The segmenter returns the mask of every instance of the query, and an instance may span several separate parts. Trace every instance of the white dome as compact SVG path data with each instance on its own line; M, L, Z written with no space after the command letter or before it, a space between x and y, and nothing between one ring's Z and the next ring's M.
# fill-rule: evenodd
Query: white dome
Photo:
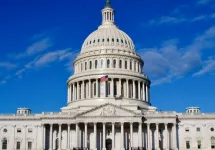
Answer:
M103 19L102 24L98 29L89 35L83 43L81 53L92 51L100 49L117 49L126 51L131 52L135 52L135 47L132 40L131 39L127 34L119 29L118 28L114 23L114 11L112 8L108 7L106 7L106 8L102 10Z

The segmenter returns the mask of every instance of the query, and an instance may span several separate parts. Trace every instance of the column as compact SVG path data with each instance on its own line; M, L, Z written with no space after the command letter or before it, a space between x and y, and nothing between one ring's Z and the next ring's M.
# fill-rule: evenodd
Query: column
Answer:
M12 125L13 129L13 137L14 135L13 142L13 149L15 150L16 146L15 148L16 144L16 140L15 142L16 135L15 137L16 129L16 125ZM1 145L3 144L0 144L0 146ZM1 146L0 147L1 150Z
M84 99L84 81L82 81L81 84L81 99Z
M141 89L140 85L140 81L138 81L138 99L141 100L141 90L139 89Z
M107 97L107 82L109 81L102 82L104 83L104 97Z
M147 150L151 150L151 140L150 127L150 123L147 123L147 142L148 142L147 146Z
M88 140L87 135L88 135L87 132L88 132L87 129L87 123L85 123L85 142L84 140L85 144L84 142L84 147L87 148L87 138Z
M112 78L111 81L110 93L111 97L114 97L114 78Z
M97 150L97 123L94 123L94 143L95 141L94 146L94 150Z
M92 85L91 87L91 78L89 81L89 98L92 98L92 94L91 89Z
M45 139L46 133L45 135L46 131L45 124L42 124L42 149L45 150L45 146L46 138Z
M115 123L113 121L112 126L112 150L116 149L115 148Z
M80 94L79 91L80 93L79 87L80 89L80 82L77 82L77 100L81 99L80 98Z
M68 131L67 136L67 149L70 150L70 124L68 124L68 129L67 133Z
M124 150L124 123L122 121L121 126L121 150Z
M140 150L143 146L142 141L142 122L139 122L139 144Z
M143 97L143 101L147 101L146 100L145 87L145 83L143 82L142 82L142 91Z
M169 150L169 146L168 142L169 138L168 133L168 123L165 123L165 129L164 142L164 149Z
M119 94L117 95L122 96L122 90L121 92L122 87L121 80L123 80L119 78Z
M156 150L159 150L159 123L156 123L156 130L155 143L156 145L155 146Z
M62 131L62 124L59 124L59 137L58 138L59 146L58 150L61 150L62 146L61 145Z
M145 91L146 97L146 102L149 102L148 89L148 85L146 85L146 93Z
M79 125L80 124L76 123L76 146L78 149L79 145Z
M176 124L174 123L172 127L173 135L173 149L176 150L177 150L177 145L176 141L177 143L176 132Z
M106 150L106 134L105 132L106 128L105 130L106 124L107 123L103 123L103 146L102 150Z
M67 101L68 99L67 103L69 103L71 101L70 98L70 93L71 89L70 91L71 86L69 84L68 87L68 91L67 95L68 93Z
M24 125L24 150L26 150L26 144L27 146L26 141L26 134L27 130L26 132L27 125Z
M98 91L99 93L99 79L97 79L96 82L96 95L97 99L99 96Z
M127 78L126 82L127 86L127 98L129 98L129 80Z
M133 99L136 99L136 91L135 80L133 80Z
M85 82L84 80L82 84L83 84L83 92L82 90L83 98L81 99L86 99L86 96L85 98L86 94L86 92L85 88L86 90L85 85L86 87Z
M130 122L130 150L131 150L131 149L133 146L133 122Z
M72 89L73 94L73 98L72 101L75 101L75 83L71 84L73 85L73 91Z
M49 150L52 150L53 149L52 145L53 147L52 141L53 143L53 124L50 124L50 131L49 135L50 133L49 138L50 138L49 143Z

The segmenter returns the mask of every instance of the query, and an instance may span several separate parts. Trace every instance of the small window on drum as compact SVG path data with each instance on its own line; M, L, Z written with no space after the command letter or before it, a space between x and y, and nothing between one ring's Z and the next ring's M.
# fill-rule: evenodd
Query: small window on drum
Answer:
M119 60L119 68L122 68L122 60Z
M127 59L125 62L125 69L127 69Z
M95 40L92 42L95 43Z
M97 69L98 65L98 61L96 59L95 61L95 69Z
M90 68L88 69L92 69L92 61L90 61Z
M100 39L98 39L98 44L100 41Z
M213 133L214 129L214 128L210 128L210 129Z
M85 70L87 70L87 62L85 62Z
M114 58L113 63L113 68L116 68L116 60Z
M123 43L123 40L121 40L121 43Z
M7 133L7 129L4 129L3 132L6 133Z
M127 41L125 39L125 44L127 44Z
M189 132L189 128L187 128L186 127L185 132Z
M90 43L91 45L91 40Z
M117 42L119 42L119 39L117 39Z
M102 42L104 42L105 41L103 37Z
M112 42L114 42L114 38L112 38Z
M197 130L195 131L200 132L200 128L199 127L195 129Z
M107 42L109 42L109 38L107 38Z

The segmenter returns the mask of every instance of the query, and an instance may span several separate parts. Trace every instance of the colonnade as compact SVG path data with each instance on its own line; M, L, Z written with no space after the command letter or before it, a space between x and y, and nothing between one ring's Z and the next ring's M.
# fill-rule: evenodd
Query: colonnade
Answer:
M116 141L121 143L120 144L120 149L123 150L127 149L131 150L134 146L134 140L138 140L138 148L141 149L153 150L152 149L158 150L162 149L167 150L171 149L175 150L177 149L176 136L176 124L160 123L150 123L134 122L136 123L130 122L107 122L109 123L104 122L96 123L98 122L91 123L85 122L83 123L75 123L76 140L76 143L72 143L72 147L71 145L71 141L70 134L67 134L67 150L69 150L75 148L89 149L88 140L88 138L90 138L88 134L88 129L89 125L94 128L93 129L94 135L92 140L94 141L93 148L91 145L90 149L97 150L97 149L102 150L107 150L106 140L107 138L107 125L112 126L111 137L112 142L111 147L112 145L111 149L114 150L119 149L119 147L116 147L116 143L115 137L116 133L115 128L116 130L116 126L120 126L121 130L120 141ZM49 124L49 150L53 150L53 124ZM58 150L62 150L62 124L58 124ZM128 147L125 146L125 129L129 128L125 128L125 124L130 124L130 135L129 140L130 142ZM102 145L100 148L98 147L97 134L98 127L102 127L102 137L103 135L102 141L103 139ZM80 124L84 124L84 128L83 145L80 145L80 140L79 136L80 128ZM139 127L138 128L138 139L134 139L133 136L134 125ZM45 134L48 132L45 132L47 125L44 125L43 128L44 133L43 136L44 143L43 147L44 149L48 148L44 146L47 144L45 140L47 135ZM143 129L144 129L146 128L147 137L146 141L148 142L144 143L143 142ZM67 126L67 133L70 133L71 129L71 124L66 124ZM159 143L160 141L159 135L162 134L162 147ZM170 130L172 133L172 137L169 133ZM159 130L164 130L161 134ZM171 142L170 140L170 136L172 140ZM154 135L153 133L152 131L154 131ZM100 124L100 126L97 125Z
M150 101L150 96L149 91L150 93L150 87L145 81L129 79L111 78L108 79L108 81L100 83L100 79L99 78L97 79L91 79L80 81L73 82L68 85L68 102L86 99L96 98L103 97L101 98L108 97L117 97L124 98L141 100L149 103Z

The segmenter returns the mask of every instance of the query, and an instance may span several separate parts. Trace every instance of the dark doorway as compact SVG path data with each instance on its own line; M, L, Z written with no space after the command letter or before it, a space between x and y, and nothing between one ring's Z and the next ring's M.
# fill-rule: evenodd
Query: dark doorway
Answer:
M112 140L111 139L107 139L106 142L106 150L111 150L112 148Z

